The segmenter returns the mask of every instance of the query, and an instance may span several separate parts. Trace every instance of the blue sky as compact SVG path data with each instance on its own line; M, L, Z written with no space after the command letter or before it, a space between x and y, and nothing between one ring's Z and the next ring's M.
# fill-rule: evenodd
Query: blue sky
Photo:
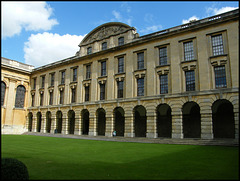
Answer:
M238 1L148 1L60 1L37 1L33 2L29 1L22 1L13 2L1 1L1 46L1 56L7 58L15 60L38 67L52 62L73 56L79 49L78 45L85 35L101 24L114 21L125 23L136 28L140 36L180 25L187 22L192 19L201 19L231 10L235 9L239 7Z

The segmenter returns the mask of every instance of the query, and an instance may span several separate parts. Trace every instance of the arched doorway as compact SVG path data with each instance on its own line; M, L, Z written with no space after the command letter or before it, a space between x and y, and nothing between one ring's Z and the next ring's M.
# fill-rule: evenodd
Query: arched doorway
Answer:
M42 116L41 112L38 112L37 115L37 132L40 132L41 130L41 128Z
M136 106L134 109L134 127L135 137L146 137L146 133L147 127L146 122L147 124L146 119L146 111L145 107L141 106Z
M105 136L106 124L106 113L104 109L100 108L97 110L97 129L98 135L102 135Z
M182 109L183 115L183 132L184 138L200 138L201 136L201 121L200 108L198 104L194 102L188 102L184 104Z
M88 135L89 131L89 111L87 109L83 109L85 110L82 110L82 134L84 135Z
M32 130L32 128L33 116L32 112L29 112L28 115L28 131L31 132Z
M172 134L172 122L171 109L169 105L165 104L160 104L157 108L157 129L158 137L166 137L171 138Z
M69 134L74 134L75 124L75 112L73 110L69 110L68 112L68 116L69 130Z
M125 114L123 108L121 107L116 107L114 110L114 121L115 119L114 129L116 132L116 136L124 136L125 119L124 114Z
M56 115L57 123L57 133L61 133L62 131L62 112L61 111L57 111Z
M50 133L51 129L51 113L49 110L46 114L46 132L49 133Z
M212 114L213 126L213 130L214 138L235 138L235 129L234 116L233 107L232 103L227 100L223 99L222 99L215 101L212 106Z

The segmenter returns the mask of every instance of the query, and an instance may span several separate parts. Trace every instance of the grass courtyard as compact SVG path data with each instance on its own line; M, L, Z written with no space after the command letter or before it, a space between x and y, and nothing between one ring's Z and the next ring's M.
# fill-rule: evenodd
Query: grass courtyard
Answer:
M183 145L158 144L122 142L102 141L62 138L27 135L1 135L1 153L2 157L8 157L15 158L25 163L28 169L30 180L46 180L71 180L89 180L99 179L106 180L114 180L118 179L125 180L154 180L169 179L173 180L178 179L188 180L199 179L225 179L223 180L239 179L239 147L209 146Z

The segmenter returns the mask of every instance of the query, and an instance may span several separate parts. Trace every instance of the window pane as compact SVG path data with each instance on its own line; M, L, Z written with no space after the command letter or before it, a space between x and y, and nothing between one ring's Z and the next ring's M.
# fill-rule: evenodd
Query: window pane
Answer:
M118 40L118 45L121 46L119 45L124 45L124 37L120 37Z
M168 93L168 75L160 75L160 93L163 94Z
M107 42L103 42L105 43L102 43L102 50L106 50L107 48Z
M76 102L76 98L75 100L76 96L76 89L74 87L72 90L72 103L75 103Z
M40 94L40 106L43 106L43 101L44 93Z
M92 53L92 47L88 47L87 49L87 53L88 55Z
M32 107L34 107L35 103L35 95L36 94L32 95Z
M49 105L52 105L53 103L53 92L49 92L50 97L49 101Z
M102 62L101 63L101 76L105 76L106 74L106 61Z
M42 76L42 88L44 88L45 80L45 76Z
M124 59L125 58L121 57L119 58L118 59L118 73L123 73L124 71Z
M194 70L192 71L187 71L185 72L186 82L186 91L195 91L195 74Z
M54 86L54 80L55 74L51 74L51 86Z
M105 84L100 84L100 100L104 100L105 98Z
M138 69L144 69L144 53L142 52L143 53L138 53L137 55Z
M61 84L65 84L65 71L62 71L61 74Z
M4 104L5 92L6 88L6 84L2 81L1 84L1 106L5 105Z
M60 104L63 104L64 96L64 91L62 91L64 90L60 91Z
M137 92L137 96L144 96L144 78L139 78L141 79L137 79L137 87L138 85Z
M216 88L220 88L227 87L226 80L225 66L218 66L220 67L216 67L214 68L215 74L215 80Z
M86 86L85 89L85 101L89 101L89 86Z
M159 65L166 65L167 63L167 47L162 47L164 48L160 48L159 51Z
M119 81L117 82L118 88L118 98L123 98L123 81Z
M74 68L73 71L73 81L77 81L77 68Z
M91 77L91 65L87 65L86 68L86 79L90 79Z
M193 60L194 58L193 43L191 40L190 42L188 42L184 43L184 60L187 61Z
M16 96L15 103L15 107L18 108L23 108L24 107L25 93L26 91L24 86L21 85L17 87Z
M222 35L215 35L217 36L212 36L212 44L213 54L214 56L219 55L220 55L224 54L224 50L223 45Z

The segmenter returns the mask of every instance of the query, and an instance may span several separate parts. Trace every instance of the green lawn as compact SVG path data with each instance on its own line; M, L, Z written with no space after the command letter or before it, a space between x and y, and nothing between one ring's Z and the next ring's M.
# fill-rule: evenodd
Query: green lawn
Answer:
M209 146L179 145L139 143L119 142L88 140L48 137L25 135L1 135L1 149L2 157L7 157L16 158L24 163L28 168L30 179L35 179L39 180L48 179L62 180L73 179L83 180L92 179L100 179L107 180L124 179L128 180L137 179L137 180L144 179L146 180L155 179L159 180L164 179L223 179L227 180L234 179L239 179L239 147Z

